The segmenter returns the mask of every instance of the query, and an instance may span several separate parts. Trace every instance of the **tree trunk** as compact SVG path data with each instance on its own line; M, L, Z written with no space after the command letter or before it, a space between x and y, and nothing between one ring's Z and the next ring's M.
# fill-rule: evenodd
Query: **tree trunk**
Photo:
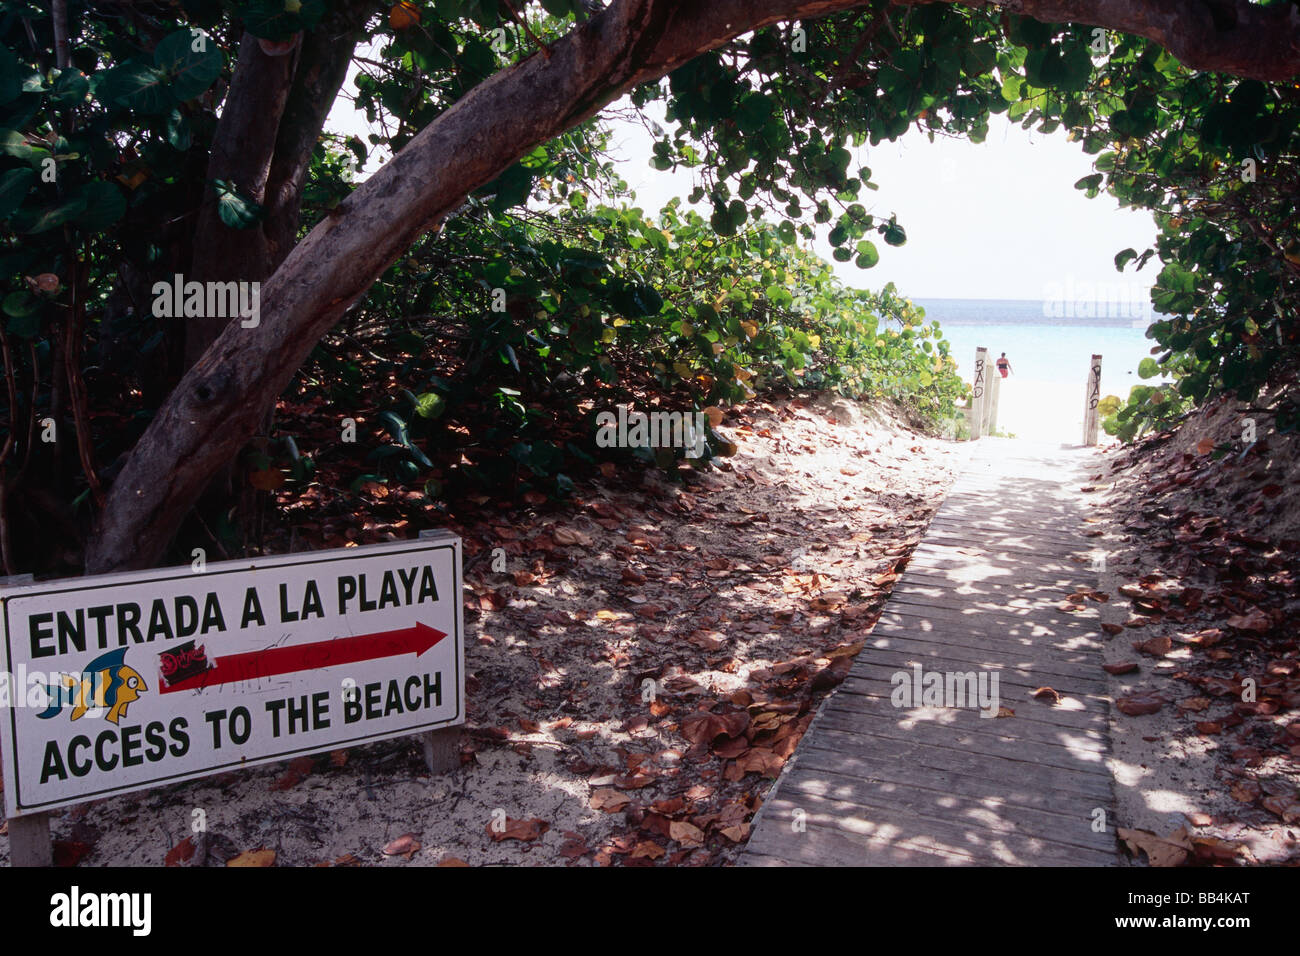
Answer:
M200 281L265 281L289 254L298 232L301 197L312 155L327 116L341 89L351 57L367 17L377 6L374 0L349 0L334 4L328 16L288 55L272 56L263 52L256 36L245 33L211 149L207 179L231 182L241 194L263 206L263 219L247 229L233 229L220 220L215 189L206 183L196 233L190 278ZM187 319L185 366L192 366L230 322L230 318L206 317Z
M310 167L312 155L329 112L341 89L370 3L354 3L349 7L343 7L304 39L291 93L281 121L265 193L266 216L265 230L270 256L277 267L290 252L297 238L302 193Z
M207 179L230 182L241 194L256 202L263 202L282 114L289 96L297 55L270 56L261 51L257 38L245 32L211 149ZM246 229L233 229L220 219L215 188L208 181L205 185L195 236L193 260L187 281L264 281L279 263L272 262L262 224ZM221 333L230 319L210 316L185 318L185 366L191 367Z
M159 559L179 522L211 475L237 452L319 339L420 234L435 227L474 189L492 180L523 155L584 120L634 86L656 78L739 35L778 21L809 18L868 5L864 0L716 0L707 4L672 0L618 0L552 46L550 57L537 54L481 83L428 126L297 245L262 289L260 325L247 329L233 322L193 366L155 417L114 484L86 556L87 573L150 566ZM1273 77L1300 72L1300 47L1292 45L1297 15L1289 6L1264 10L1243 1L1233 4L1238 23L1220 47L1204 42L1217 28L1206 7L1164 0L1008 0L1000 6L1011 12L1091 23L1103 14L1112 19L1099 25L1128 30L1167 44L1192 67ZM1262 61L1261 50L1278 59Z
M202 282L264 282L288 255L298 233L302 191L314 151L330 108L339 93L362 26L375 5L373 0L353 0L335 5L328 16L289 55L273 56L264 52L256 36L245 33L210 155L207 180L224 180L264 208L261 220L247 229L229 227L219 217L217 195L211 182L205 183L189 278ZM185 319L185 369L193 365L231 322L233 317L209 316ZM200 506L204 511L226 508L238 485L233 459L216 470ZM260 500L246 487L238 509L241 523L255 513ZM271 429L272 409L267 408L258 429L264 435Z

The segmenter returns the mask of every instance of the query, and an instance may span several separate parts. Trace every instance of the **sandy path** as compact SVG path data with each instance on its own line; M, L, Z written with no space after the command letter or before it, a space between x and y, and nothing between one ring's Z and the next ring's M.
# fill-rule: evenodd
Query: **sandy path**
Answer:
M411 740L394 740L286 766L272 766L78 806L51 821L60 854L86 865L161 865L170 850L190 838L197 817L207 823L198 855L209 866L256 848L274 850L276 865L350 864L433 865L452 859L477 864L716 864L730 861L748 836L749 822L825 693L840 680L883 605L899 564L916 544L969 447L917 435L893 419L841 400L831 403L798 400L734 411L723 426L742 449L718 470L675 484L656 474L615 477L582 490L566 512L523 508L457 531L466 539L468 717L459 770L430 779ZM507 570L493 571L492 548L507 553ZM0 860L7 861L8 840L0 838Z

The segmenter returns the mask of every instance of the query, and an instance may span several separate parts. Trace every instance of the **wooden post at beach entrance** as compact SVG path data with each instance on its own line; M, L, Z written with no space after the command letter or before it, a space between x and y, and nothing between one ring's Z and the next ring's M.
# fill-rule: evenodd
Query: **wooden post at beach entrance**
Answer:
M1092 446L1097 444L1099 431L1099 413L1098 409L1101 387L1101 369L1102 355L1093 354L1091 358L1087 379L1085 393L1085 409L1083 429L1083 446Z
M971 430L971 439L979 439L983 433L985 406L985 398L987 387L986 369L987 363L987 347L977 347L974 372L972 399Z
M419 736L424 759L431 776L452 772L460 766L460 753L461 727L460 724L424 732ZM443 529L421 530L419 538L423 540L438 538L447 534Z
M991 435L996 433L997 429L998 409L1000 392L1001 372L989 376L985 405L986 405L984 434Z

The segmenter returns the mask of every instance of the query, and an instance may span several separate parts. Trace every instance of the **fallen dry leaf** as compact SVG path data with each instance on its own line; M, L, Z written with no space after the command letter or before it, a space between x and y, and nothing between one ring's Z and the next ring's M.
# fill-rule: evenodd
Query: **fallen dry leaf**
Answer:
M811 608L816 611L832 610L847 603L849 597L847 593L842 591L827 591L812 599L810 603Z
M672 821L669 826L669 838L683 844L685 846L695 847L703 845L705 835L703 831L688 821Z
M767 749L755 747L740 756L737 760L737 765L745 772L756 772L774 779L778 776L784 760L772 751Z
M415 833L406 833L396 838L385 845L382 851L385 856L403 856L409 861L422 846Z
M1194 646L1209 647L1219 643L1224 637L1223 632L1218 628L1209 628L1198 632L1192 635L1179 638L1180 642Z
M1225 863L1235 861L1239 858L1245 858L1248 863L1252 861L1248 847L1244 844L1220 839L1208 836L1197 836L1192 838L1193 851L1198 860L1216 863Z
M833 660L843 657L854 657L864 648L865 641L857 641L848 644L844 644L836 647L826 653L827 657Z
M570 528L555 528L552 532L552 537L557 544L567 546L573 545L588 546L593 545L593 539L583 531Z
M751 825L748 823L742 823L722 828L719 832L731 842L738 843L746 839L749 833Z
M1161 657L1167 655L1172 648L1172 639L1167 636L1159 636L1140 642L1133 642L1133 648L1141 653L1151 656Z
M53 840L52 845L53 866L58 867L75 867L83 858L91 853L94 848L89 844L81 841L69 840Z
M1163 698L1148 694L1116 699L1116 707L1120 712L1130 716L1139 716L1153 714L1159 711L1164 703Z
M1265 632L1271 629L1272 622L1269 616L1258 607L1252 607L1246 614L1229 617L1225 623L1229 627L1239 630L1247 630L1259 633Z
M640 789L654 782L654 778L651 774L631 774L617 777L613 782L616 787L625 790Z
M227 861L226 867L270 867L274 865L276 858L276 851L272 849L260 848L241 853Z
M186 837L167 852L163 864L168 867L175 867L191 859L195 852L196 847L191 837Z
M721 632L697 630L688 637L688 641L695 646L707 651L716 651L725 646L726 642Z
M1287 824L1300 822L1300 798L1293 795L1271 795L1261 800L1261 805L1279 817Z
M667 851L664 847L653 841L643 841L635 846L629 855L633 858L639 858L658 859L664 856Z
M657 801L650 806L655 812L670 817L682 813L686 808L686 800L681 797L673 797L675 798Z
M1258 782L1251 780L1242 780L1234 784L1229 790L1229 795L1237 802L1248 804L1254 803L1261 796L1261 788Z
M576 833L566 833L566 839L559 849L560 855L570 860L579 858L591 852L583 837Z
M500 842L507 839L514 839L526 842L538 839L545 832L549 829L549 823L537 818L518 820L507 817L503 828L496 820L490 821L487 825L486 829L493 842Z
M270 790L289 790L311 773L314 766L314 761L312 757L302 756L291 760L285 773L270 785Z
M744 733L748 727L750 719L747 712L739 711L727 714L716 714L706 711L695 711L682 719L679 730L691 743L702 744L710 743L720 736L736 737Z
M1171 867L1178 866L1186 862L1193 850L1193 844L1185 828L1180 828L1164 838L1148 831L1122 828L1117 828L1116 833L1136 859L1140 856L1140 851L1146 853L1151 866L1156 867Z

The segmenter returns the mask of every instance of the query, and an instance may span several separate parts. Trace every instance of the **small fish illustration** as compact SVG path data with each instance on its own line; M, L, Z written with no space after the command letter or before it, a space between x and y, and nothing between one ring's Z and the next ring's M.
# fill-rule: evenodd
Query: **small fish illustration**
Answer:
M37 715L41 719L48 719L58 715L66 704L72 705L71 719L76 721L92 709L101 710L107 708L105 719L115 724L126 715L129 704L149 689L139 672L124 663L126 647L105 653L91 661L79 675L66 674L61 677L61 686L46 688L50 703L46 710Z

